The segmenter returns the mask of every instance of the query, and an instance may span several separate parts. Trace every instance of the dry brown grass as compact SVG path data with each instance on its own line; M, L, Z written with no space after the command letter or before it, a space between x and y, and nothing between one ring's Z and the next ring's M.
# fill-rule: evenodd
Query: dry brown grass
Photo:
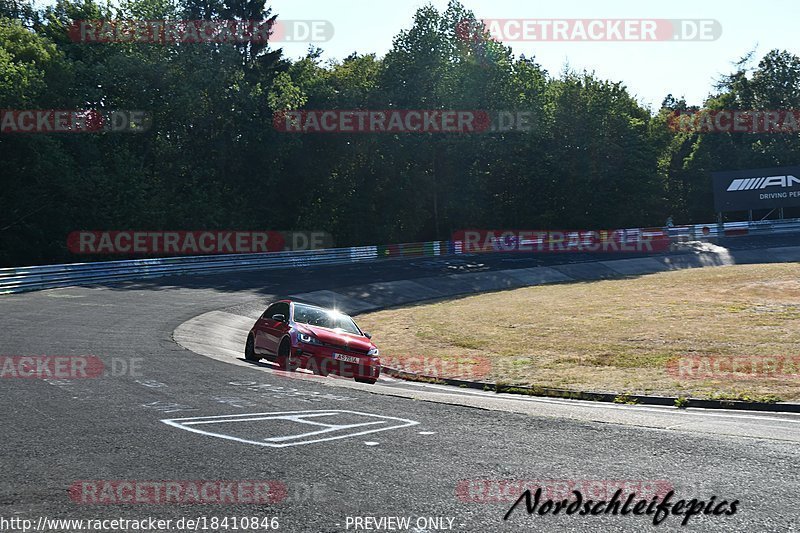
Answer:
M539 286L375 312L358 317L359 324L372 333L385 359L408 354L471 363L488 357L492 366L487 378L501 383L535 385L591 391L765 400L774 395L785 401L800 399L800 379L755 375L740 379L679 380L666 371L666 361L679 356L800 356L800 264L769 264L697 269L661 273L629 279Z

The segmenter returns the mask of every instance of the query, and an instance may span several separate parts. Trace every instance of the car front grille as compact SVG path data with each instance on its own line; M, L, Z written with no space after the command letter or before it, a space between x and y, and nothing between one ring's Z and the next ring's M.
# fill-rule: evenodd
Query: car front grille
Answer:
M352 353L360 355L367 355L368 352L364 350L360 350L344 345L340 345L329 343L323 343L323 346L330 348Z

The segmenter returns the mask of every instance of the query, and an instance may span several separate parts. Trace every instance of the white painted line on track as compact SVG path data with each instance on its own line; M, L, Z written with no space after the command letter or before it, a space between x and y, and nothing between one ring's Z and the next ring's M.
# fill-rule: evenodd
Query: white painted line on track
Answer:
M336 440L416 425L420 423L407 419L347 410L324 410L322 411L299 411L221 415L160 420L165 424L199 434L250 444L280 448ZM325 429L287 435L262 437L258 440L223 433L201 430L194 426L200 425L230 423L250 423L263 421L289 422L305 425L321 426ZM345 416L352 418L374 419L368 422L361 422L341 424L314 422L308 418ZM381 428L350 432L349 430L381 424ZM309 438L324 434L345 431L345 435L334 435L321 438Z

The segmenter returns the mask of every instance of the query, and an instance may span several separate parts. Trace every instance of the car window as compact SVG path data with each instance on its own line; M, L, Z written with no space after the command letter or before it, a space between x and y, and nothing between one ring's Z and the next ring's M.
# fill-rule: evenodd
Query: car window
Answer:
M262 315L261 319L271 319L272 316L278 312L275 310L278 305L280 305L279 303L275 303L268 306L268 307Z
M275 310L275 306L279 304L273 304L266 308L268 309L261 315L261 318L271 318L274 313L272 312Z
M300 323L332 329L339 330L352 334L361 335L360 331L354 322L349 316L329 310L300 304L295 304L294 309L294 321Z
M276 314L282 314L285 318L289 319L289 304L284 302L285 303L278 303L274 305L275 309L270 316L270 318Z

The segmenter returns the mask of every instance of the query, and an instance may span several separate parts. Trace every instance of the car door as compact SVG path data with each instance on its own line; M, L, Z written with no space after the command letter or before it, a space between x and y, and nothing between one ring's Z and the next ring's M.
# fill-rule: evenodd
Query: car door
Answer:
M263 316L264 323L263 332L263 345L266 352L271 355L277 355L279 344L285 333L288 329L289 309L289 304L285 302L279 302L269 308L270 313ZM271 318L277 314L282 314L286 320L282 322Z
M268 340L269 336L267 332L271 326L272 321L268 318L277 313L276 308L279 304L277 303L269 306L256 323L254 341L255 350L260 353L268 350L269 344Z

